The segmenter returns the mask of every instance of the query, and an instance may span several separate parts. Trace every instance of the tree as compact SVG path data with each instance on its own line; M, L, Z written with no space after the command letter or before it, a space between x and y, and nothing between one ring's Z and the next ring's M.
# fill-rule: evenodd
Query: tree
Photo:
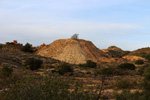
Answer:
M33 52L32 47L32 45L28 43L26 43L24 47L23 45L23 51L26 52Z
M78 35L80 34L75 34L70 38L74 39L78 39Z

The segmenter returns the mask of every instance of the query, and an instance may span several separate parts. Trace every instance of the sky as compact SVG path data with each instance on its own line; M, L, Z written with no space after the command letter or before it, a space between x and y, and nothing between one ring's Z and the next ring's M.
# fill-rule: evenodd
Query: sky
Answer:
M38 46L44 43L49 44L58 39L66 39L71 37L75 33L79 34L79 38L92 41L97 47L101 49L105 49L113 45L117 46L125 50L130 50L130 51L145 47L149 47L150 45L150 1L148 0L0 0L0 43L10 42L14 40L24 44L28 42L34 46Z

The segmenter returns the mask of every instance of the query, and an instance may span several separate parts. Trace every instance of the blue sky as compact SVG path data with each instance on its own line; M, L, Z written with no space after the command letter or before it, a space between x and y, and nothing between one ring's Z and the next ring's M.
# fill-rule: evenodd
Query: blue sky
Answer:
M69 38L75 33L79 33L79 38L92 41L99 49L104 49L112 45L116 45L124 50L135 50L139 48L146 47L150 46L150 1L148 0L0 0L0 43L5 43L3 42L17 40L22 43L29 42L35 46L39 45L43 43L49 44L55 40L60 39L64 39Z

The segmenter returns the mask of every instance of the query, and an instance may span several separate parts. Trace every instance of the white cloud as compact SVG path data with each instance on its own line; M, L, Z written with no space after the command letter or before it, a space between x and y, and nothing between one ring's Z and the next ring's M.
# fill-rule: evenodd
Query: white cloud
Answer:
M18 11L23 9L28 8L35 6L36 5L30 4L26 4L28 5L23 5L11 10L12 11Z
M20 24L16 25L10 24L10 25L8 24L4 26L0 25L1 26L0 28L1 32L5 32L9 33L14 32L25 32L27 34L33 33L34 34L40 34L43 33L41 34L53 33L51 34L56 33L70 33L79 32L83 33L84 31L84 33L89 32L87 33L92 32L102 32L109 33L110 35L110 31L112 33L121 31L125 31L138 30L142 29L142 26L134 24L124 24L108 23L101 23L103 24L95 23L85 23L79 22L71 23L67 22L69 23L64 23L51 25L47 26L37 25L18 25Z

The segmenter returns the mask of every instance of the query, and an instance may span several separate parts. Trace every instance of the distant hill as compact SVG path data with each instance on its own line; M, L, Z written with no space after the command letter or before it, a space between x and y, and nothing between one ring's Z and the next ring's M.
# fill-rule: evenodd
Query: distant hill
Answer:
M141 48L134 51L129 54L131 55L141 56L145 54L150 54L150 47L144 47L146 48Z
M70 63L75 64L85 63L87 60L91 60L95 62L107 61L105 62L109 61L108 57L106 53L99 49L90 41L83 40L79 39L59 39L48 45L43 47L36 52L36 54L47 57L51 57L56 59Z
M126 51L124 51L120 48L116 46L111 46L106 49L102 49L103 52L107 53L107 55L115 58L119 58L123 56L128 52Z

